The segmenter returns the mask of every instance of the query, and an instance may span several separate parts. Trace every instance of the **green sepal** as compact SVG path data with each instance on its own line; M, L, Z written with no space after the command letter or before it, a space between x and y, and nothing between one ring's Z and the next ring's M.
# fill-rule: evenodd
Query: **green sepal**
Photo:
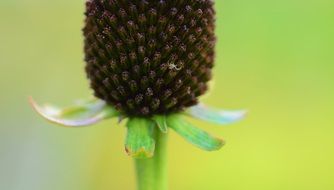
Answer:
M155 148L155 142L154 138L153 129L155 124L152 120L143 118L129 118L128 122L127 123L127 130L128 128L127 135L125 145L125 149L129 156L131 156L138 159L149 158L153 157Z
M105 119L111 118L120 115L118 111L114 108L106 104L104 101L96 99L90 101L80 102L75 105L64 108L58 108L54 106L46 105L42 106L38 105L30 96L29 100L31 105L35 110L38 113L44 118L51 122L64 126L69 127L75 127L86 126L94 124L99 122Z
M156 115L151 118L155 121L161 132L166 133L168 132L168 129L166 117L165 115Z
M171 128L186 140L192 144L204 150L208 151L212 151L220 149L224 144L224 141L220 139L213 137L206 132L200 129L195 127L184 119L180 114L174 114L167 117L167 121L168 127L170 127Z

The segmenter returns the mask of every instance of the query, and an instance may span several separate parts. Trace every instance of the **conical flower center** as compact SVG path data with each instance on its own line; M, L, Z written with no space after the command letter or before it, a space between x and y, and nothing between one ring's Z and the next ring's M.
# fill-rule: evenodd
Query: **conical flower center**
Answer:
M214 13L212 0L135 0L131 1L115 0L89 0L86 5L86 24L84 28L86 70L96 97L104 100L118 109L128 115L145 116L179 111L197 103L197 98L207 90L207 83L211 77L211 68L213 67L215 38L214 31Z

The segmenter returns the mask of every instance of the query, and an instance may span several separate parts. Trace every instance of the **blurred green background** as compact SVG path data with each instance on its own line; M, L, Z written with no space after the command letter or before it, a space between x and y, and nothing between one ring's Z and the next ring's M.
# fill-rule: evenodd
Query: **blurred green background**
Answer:
M231 109L247 108L250 112L246 120L228 127L219 127L194 120L197 125L217 135L225 138L227 144L221 151L209 153L201 151L187 143L177 135L171 134L169 145L170 190L247 190L330 190L334 189L334 51L334 0L285 0L277 1L255 0L216 0L218 44L214 88L202 100L208 104ZM78 129L68 129L54 126L41 119L29 106L27 100L28 95L32 95L40 102L52 102L59 105L68 105L78 98L88 98L91 94L84 73L82 33L84 4L83 0L59 0L55 1L35 0L0 0L0 180L0 190L86 190L135 189L135 179L132 160L126 156L123 146L125 127L116 126L116 121L106 121L93 127Z

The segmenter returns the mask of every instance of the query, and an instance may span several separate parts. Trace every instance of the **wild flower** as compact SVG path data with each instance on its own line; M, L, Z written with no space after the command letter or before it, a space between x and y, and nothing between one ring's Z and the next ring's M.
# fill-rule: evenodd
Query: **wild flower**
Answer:
M195 127L183 118L188 116L203 120L220 124L227 124L238 121L244 117L246 111L222 111L211 109L198 102L198 97L204 94L208 89L208 82L212 77L212 70L214 63L216 38L215 33L215 13L213 1L208 0L90 0L86 2L85 23L83 30L84 37L85 69L96 99L63 109L47 106L39 106L31 98L31 103L38 113L50 121L66 126L74 127L91 125L105 119L117 117L121 120L127 118L127 135L125 145L126 152L137 160L139 184L139 189L167 189L164 180L157 171L164 164L153 160L163 160L166 135L170 128L194 145L208 151L220 149L224 143L221 139L213 137L204 131ZM148 183L146 178L155 178ZM143 158L152 158L147 160L139 160ZM154 151L159 152L155 157Z

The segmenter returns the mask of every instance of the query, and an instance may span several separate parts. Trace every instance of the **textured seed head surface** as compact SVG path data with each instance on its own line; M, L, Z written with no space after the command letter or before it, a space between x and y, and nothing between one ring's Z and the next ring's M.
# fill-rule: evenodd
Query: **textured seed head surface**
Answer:
M207 90L207 83L210 79L214 60L215 37L214 33L215 13L212 0L87 0L86 5L86 18L84 27L86 72L95 96L106 101L110 105L114 106L120 111L129 116L140 116L144 117L156 114L166 114L180 111L187 107L197 104L197 98Z

